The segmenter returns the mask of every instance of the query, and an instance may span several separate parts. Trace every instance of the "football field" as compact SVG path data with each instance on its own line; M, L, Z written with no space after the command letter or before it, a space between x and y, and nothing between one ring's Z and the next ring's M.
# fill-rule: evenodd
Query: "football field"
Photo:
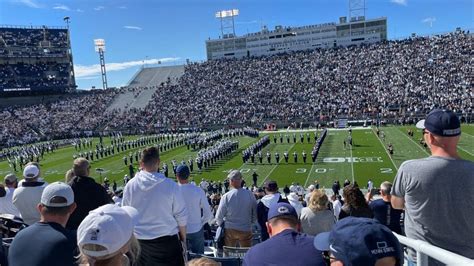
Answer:
M239 149L227 157L217 162L207 169L199 173L195 164L191 179L199 183L201 179L222 181L231 169L239 169L243 174L247 184L251 184L253 171L258 174L258 185L263 184L265 180L276 180L281 188L294 182L306 186L318 181L322 187L330 188L335 179L343 183L345 179L358 182L361 187L366 187L367 182L370 178L377 185L384 181L392 181L399 167L406 160L420 158L429 156L429 150L420 145L419 141L422 137L421 132L413 127L394 126L380 127L380 136L377 136L374 128L354 128L352 132L353 144L352 148L344 147L344 141L349 135L348 129L330 129L326 138L321 146L317 161L313 164L311 158L311 151L314 145L313 131L304 131L304 140L302 144L299 137L300 131L283 131L260 134L260 138L269 134L271 143L262 150L263 163L259 163L257 157L254 163L242 163L242 151L258 139L245 136L238 137ZM71 168L75 151L73 146L67 146L45 156L40 162L43 178L50 182L64 179L65 172ZM128 166L124 165L122 157L131 153L144 148L140 147L92 162L92 175L99 183L105 176L110 180L116 180L119 186L123 184L123 176L129 172ZM459 148L459 155L464 159L474 161L474 125L463 125ZM174 178L170 161L175 160L178 164L183 160L187 162L190 158L195 158L197 151L188 150L186 145L161 153L161 163L166 162L170 168L170 177ZM0 165L0 176L2 177L13 170L7 161L2 161ZM281 144L279 138L280 134L292 136L294 132L297 136L296 143L290 137L290 143L284 138ZM387 148L390 142L394 148L394 155L390 157ZM407 133L407 129L414 129L415 135L411 138ZM283 152L289 152L289 162L285 163ZM271 164L267 163L266 154L268 150L271 154ZM307 154L307 160L304 164L301 155L304 150ZM277 165L274 155L278 152L280 156L280 161ZM298 155L298 163L294 162L293 155L295 151ZM307 143L306 132L310 132L311 142ZM101 174L96 172L96 168L101 168L105 171ZM277 144L273 140L273 134L277 134ZM17 169L16 175L21 177L21 170ZM138 163L134 162L135 171L138 167ZM94 139L93 148L99 140ZM104 143L109 143L108 138L104 138ZM139 136L132 137L126 139L135 139Z

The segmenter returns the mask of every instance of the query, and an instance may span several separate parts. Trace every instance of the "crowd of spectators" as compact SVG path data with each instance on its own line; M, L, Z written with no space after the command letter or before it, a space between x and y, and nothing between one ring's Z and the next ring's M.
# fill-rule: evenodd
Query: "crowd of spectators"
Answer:
M11 141L24 137L28 139L40 138L46 134L53 137L94 130L98 131L106 129L150 131L165 127L201 127L242 123L260 126L270 122L293 123L297 121L327 121L337 117L360 119L379 117L392 117L404 122L409 122L436 107L446 107L465 117L471 116L474 96L471 86L474 82L472 74L472 36L464 31L427 38L418 37L397 41L390 41L363 46L342 47L334 49L309 51L265 57L225 60L217 60L187 65L183 76L174 84L168 82L157 85L156 93L144 109L130 108L125 107L106 111L116 95L130 91L136 99L145 88L125 88L94 93L81 97L73 97L56 103L6 109L11 113L1 118L7 126L0 133ZM39 128L37 133L29 127Z
M68 55L69 49L68 33L66 29L32 28L0 28L0 94L13 95L19 91L23 93L36 93L37 91L52 92L58 93L67 90L72 84L71 66L70 59Z
M5 126L1 128L0 135L0 142L2 138L5 143L10 145L22 143L27 143L42 139L47 135L49 139L60 138L71 138L81 136L86 132L92 133L103 121L103 115L107 107L118 92L111 90L104 92L94 92L78 96L65 98L56 102L45 104L40 104L24 107L11 107L3 109L0 120Z
M317 120L323 117L345 116L351 118L358 118L379 113L383 116L398 115L421 115L438 106L447 107L458 113L468 114L472 112L472 103L473 93L470 86L473 82L472 75L472 35L461 32L429 38L418 37L397 41L389 41L371 45L312 51L265 57L242 59L216 60L187 65L185 72L176 85L163 85L158 89L151 102L145 110L149 113L160 113L153 117L153 122L164 124L187 124L191 122L202 124L254 123L269 121Z
M39 88L48 87L52 88L59 87L67 87L69 80L69 64L65 63L51 62L38 62L33 64L29 63L21 63L2 65L0 72L0 89L23 88Z
M50 43L50 46L55 47L64 47L68 45L67 33L67 29L52 29L45 27L43 28L0 28L0 43L4 46L10 47L11 46L16 47L37 46L41 46L40 42L46 41Z

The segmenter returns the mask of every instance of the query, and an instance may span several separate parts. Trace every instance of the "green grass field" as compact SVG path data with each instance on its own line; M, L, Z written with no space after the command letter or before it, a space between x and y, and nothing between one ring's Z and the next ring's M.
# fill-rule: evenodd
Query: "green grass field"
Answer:
M271 144L267 145L262 152L264 159L262 164L242 163L241 151L258 140L245 136L239 138L239 150L198 174L196 164L192 177L197 183L203 178L210 180L223 180L231 169L239 169L243 174L248 184L251 184L251 176L254 171L259 175L258 184L262 184L267 179L276 180L281 187L294 181L306 186L317 180L323 187L329 188L334 180L338 179L342 182L346 179L358 182L361 187L365 187L369 178L377 185L386 180L392 181L402 162L406 160L420 158L429 156L429 151L421 146L417 141L422 137L421 132L413 127L388 126L381 128L385 135L385 140L380 139L372 128L353 129L353 149L343 149L343 141L348 135L348 130L330 130L327 137L322 146L316 163L312 164L310 153L314 143L314 138L308 144L305 136L304 143L299 143L299 133L297 133L297 143L293 143L293 138L288 144L285 138L281 145L279 140L274 145L272 136L270 136ZM64 180L64 174L72 165L74 148L70 146L62 148L51 154L47 154L41 162L42 176L49 182L60 180ZM122 157L138 149L126 151L113 156L92 162L92 176L99 181L99 174L95 172L95 168L102 168L106 171L101 175L111 180L117 180L118 185L122 184L123 176L128 173L128 168L123 162ZM463 159L474 161L474 125L463 125L461 138L459 146L459 153ZM169 164L173 159L179 162L195 157L196 152L188 150L184 145L161 154L161 161ZM13 171L5 160L0 163L0 177ZM394 154L391 158L386 150L389 141L394 147ZM265 155L268 149L272 155L272 164L267 164ZM301 153L304 149L309 156L305 165L302 160ZM412 139L406 134L409 128L415 129L415 135ZM283 154L287 150L289 154L289 164L284 163ZM280 163L276 165L274 157L275 151L280 154ZM298 154L298 163L294 164L292 155L295 150ZM97 143L99 139L94 139L93 147ZM174 177L170 166L170 177ZM17 171L16 175L21 176L21 172ZM103 142L109 143L108 137ZM271 135L280 133L265 133ZM127 137L132 140L137 137ZM133 166L138 167L135 161Z

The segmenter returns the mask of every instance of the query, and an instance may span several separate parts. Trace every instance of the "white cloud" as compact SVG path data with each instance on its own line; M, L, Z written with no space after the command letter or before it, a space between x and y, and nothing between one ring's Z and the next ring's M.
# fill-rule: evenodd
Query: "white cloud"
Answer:
M390 2L400 5L407 6L407 1L409 0L390 0Z
M127 9L127 7L125 6L120 6L117 8L122 9Z
M60 4L58 4L54 6L53 9L66 11L70 11L70 8L68 6Z
M81 13L85 11L81 9L76 9L76 11Z
M25 5L32 8L42 8L43 6L38 3L34 0L13 0L14 3L17 3Z
M170 57L169 58L153 59L133 61L122 62L118 63L106 63L106 71L109 72L118 71L138 66L142 66L144 64L158 64L159 62L164 63L174 62L180 60L180 58ZM80 79L84 79L87 77L92 77L101 74L101 69L99 64L95 64L93 65L74 65L74 69L76 78Z
M437 20L436 19L435 17L428 17L420 21L423 23L429 24L430 27L433 27L433 23Z
M104 9L106 7L102 6L98 6L94 8L95 11L99 11Z
M142 28L137 26L132 26L126 25L128 26L124 26L122 27L126 29L137 30L142 30Z
M434 17L428 17L424 19L420 22L425 23L432 23L436 21L436 18Z

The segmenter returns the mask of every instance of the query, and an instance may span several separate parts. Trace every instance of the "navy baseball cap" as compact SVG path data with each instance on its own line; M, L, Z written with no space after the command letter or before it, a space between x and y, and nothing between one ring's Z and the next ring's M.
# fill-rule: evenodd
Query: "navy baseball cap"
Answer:
M278 186L276 181L266 181L264 185L264 188L268 189L270 191L276 191L278 190Z
M354 217L347 217L340 220L333 226L332 231L318 234L314 240L314 245L316 249L323 251L330 251L331 255L342 262L345 265L375 265L377 260L387 257L394 257L397 261L396 265L400 265L403 261L403 254L401 246L398 240L388 227L384 226L374 219Z
M292 206L288 203L282 202L278 202L280 203L272 204L270 207L268 212L267 221L280 216L294 216L295 218L299 218L296 211L293 206Z
M417 128L424 129L428 130L431 133L438 136L447 137L452 137L457 136L461 134L461 130L460 121L456 114L449 110L434 109L427 115L426 119L419 121L416 125Z
M187 165L183 164L181 164L177 167L176 171L176 175L180 177L182 179L187 179L189 177L190 173L190 171Z

